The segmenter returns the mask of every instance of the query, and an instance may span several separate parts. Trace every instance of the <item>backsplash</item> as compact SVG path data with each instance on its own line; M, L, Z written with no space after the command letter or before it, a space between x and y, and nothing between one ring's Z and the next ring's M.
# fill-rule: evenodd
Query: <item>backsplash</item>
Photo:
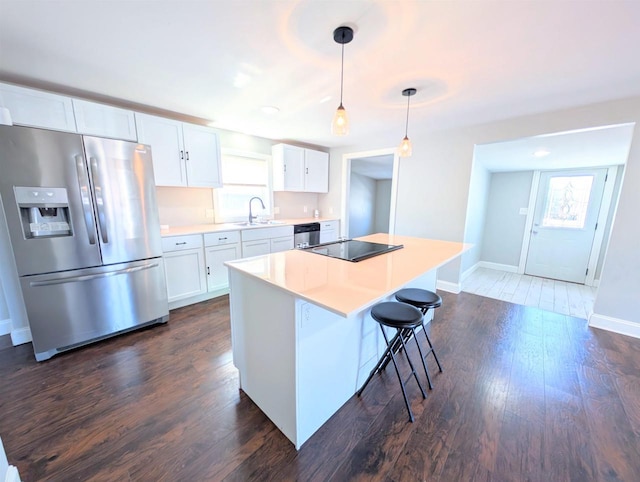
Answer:
M207 188L163 187L156 187L156 191L160 223L164 225L168 225L173 227L214 223L214 212L213 189ZM274 206L279 208L279 214L274 215L274 219L307 218L312 217L314 211L318 206L318 194L312 193L282 192L273 192ZM306 205L307 211L303 211Z
M160 222L162 225L179 226L207 224L214 222L213 213L213 190L209 188L158 187L156 187L157 200Z

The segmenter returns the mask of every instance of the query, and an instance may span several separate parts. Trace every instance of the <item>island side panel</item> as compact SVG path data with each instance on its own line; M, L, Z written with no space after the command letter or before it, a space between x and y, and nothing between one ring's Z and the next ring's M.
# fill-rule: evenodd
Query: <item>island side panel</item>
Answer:
M234 364L240 372L241 388L252 400L297 447L296 432L295 367L295 300L293 296L258 279L234 270L229 270L232 343Z

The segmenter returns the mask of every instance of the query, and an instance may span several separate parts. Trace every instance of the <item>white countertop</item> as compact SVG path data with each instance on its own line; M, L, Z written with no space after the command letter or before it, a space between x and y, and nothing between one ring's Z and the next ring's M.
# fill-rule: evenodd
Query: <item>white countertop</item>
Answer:
M224 263L230 268L263 280L295 295L343 316L348 316L370 306L427 272L436 269L458 256L471 247L469 244L386 234L375 234L357 239L365 241L393 244L403 244L404 248L377 256L355 263L316 254L300 250L292 250L233 261Z
M338 218L333 217L315 218L311 217L308 218L279 219L272 223L259 224L249 226L232 223L212 224L206 224L182 226L171 226L165 229L161 229L161 236L165 237L170 236L208 233L226 231L236 231L248 229L256 229L300 224L338 220Z

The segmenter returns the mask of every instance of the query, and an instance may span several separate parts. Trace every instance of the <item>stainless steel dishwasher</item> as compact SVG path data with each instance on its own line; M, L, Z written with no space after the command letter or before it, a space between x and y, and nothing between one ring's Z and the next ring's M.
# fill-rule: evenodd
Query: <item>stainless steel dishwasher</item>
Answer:
M320 223L314 222L310 223L294 225L294 246L297 248L303 248L318 245L320 241Z

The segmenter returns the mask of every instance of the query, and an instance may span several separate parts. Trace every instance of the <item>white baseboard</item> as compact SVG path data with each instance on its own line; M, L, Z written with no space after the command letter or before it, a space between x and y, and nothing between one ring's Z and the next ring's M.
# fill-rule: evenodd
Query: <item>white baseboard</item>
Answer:
M21 480L19 476L18 469L14 466L10 465L7 470L6 473L5 478L5 482L21 482Z
M12 323L10 318L7 319L1 320L0 321L0 336L9 334L11 333Z
M169 310L171 310L197 303L215 298L228 294L229 294L229 288L222 288L224 289L214 290L214 291L180 300L174 301L169 303Z
M593 313L589 318L589 326L629 336L636 338L640 338L640 324L636 323L630 321Z
M31 335L30 328L26 327L17 329L11 331L11 335L12 343L15 346L30 342L33 340Z
M436 289L456 294L459 294L462 290L460 283L454 283L446 281L438 280L436 284Z
M480 262L476 262L473 266L466 270L461 274L460 280L461 284L467 278L476 270L480 267Z
M485 261L478 261L478 267L486 268L490 269L503 271L513 273L518 273L518 266L504 264L496 263Z

